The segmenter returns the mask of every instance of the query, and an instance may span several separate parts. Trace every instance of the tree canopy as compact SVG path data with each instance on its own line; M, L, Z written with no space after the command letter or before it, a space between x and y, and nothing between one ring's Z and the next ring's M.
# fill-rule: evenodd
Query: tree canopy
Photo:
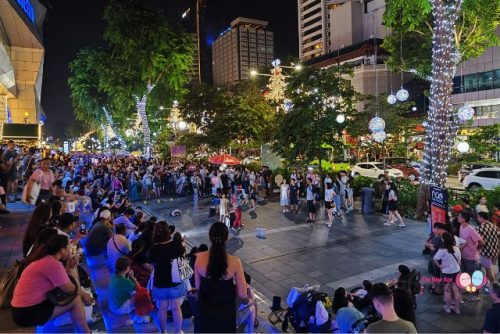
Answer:
M340 140L343 130L348 130L354 123L354 119L357 113L355 106L358 96L350 84L351 70L343 66L338 67L334 66L325 69L305 68L299 72L293 74L288 80L286 91L286 96L291 102L292 106L287 113L280 113L277 119L277 130L275 131L273 148L277 153L291 161L295 161L298 157L310 160L323 157L323 150L321 146L325 144L331 145ZM344 123L337 122L337 118L341 113L346 118Z
M199 133L189 135L190 139L184 138L185 142L205 144L214 149L228 147L233 141L244 142L252 141L257 142L266 142L270 137L271 132L270 128L274 125L275 111L267 102L259 88L251 81L241 81L236 83L218 87L201 84L192 86L190 92L185 96L184 101L180 106L180 115L186 121L195 125Z
M413 69L421 76L427 76L431 74L433 17L431 4L429 0L389 0L386 4L383 20L386 27L392 29L392 33L384 39L382 47L390 53L387 63L391 68L407 71ZM480 56L488 46L499 45L499 39L495 31L500 22L500 1L494 0L464 0L457 22L454 38L456 48L459 53L461 62Z

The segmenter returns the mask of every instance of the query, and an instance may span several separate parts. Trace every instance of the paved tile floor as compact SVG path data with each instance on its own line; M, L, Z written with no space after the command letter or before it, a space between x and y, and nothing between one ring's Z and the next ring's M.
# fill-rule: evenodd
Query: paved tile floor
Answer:
M406 220L407 227L403 228L383 226L384 218L378 215L364 216L357 212L336 221L330 229L322 223L326 220L323 208L318 216L320 223L306 223L306 211L296 214L282 213L276 198L270 200L264 205L258 205L256 213L251 215L249 211L243 214L244 229L238 234L231 234L228 244L229 251L241 258L245 269L252 277L252 286L269 300L276 295L285 298L291 287L307 284L321 284L321 290L332 296L335 288L342 287L348 289L359 286L364 279L369 279L375 282L383 282L396 276L397 266L403 263L411 267L420 270L423 275L427 275L427 259L421 253L427 233L427 225L421 222ZM418 296L417 323L420 332L480 332L485 312L491 303L490 297L482 292L480 303L465 303L461 309L462 315L449 315L443 311L442 297L426 293ZM167 220L185 234L191 244L209 243L207 231L215 219L208 217L208 200L201 201L199 205L205 207L197 211L192 210L191 196L181 199L166 200L138 204L151 214ZM255 228L266 228L266 239L258 239L255 234ZM171 217L170 212L179 207L185 214L181 217Z

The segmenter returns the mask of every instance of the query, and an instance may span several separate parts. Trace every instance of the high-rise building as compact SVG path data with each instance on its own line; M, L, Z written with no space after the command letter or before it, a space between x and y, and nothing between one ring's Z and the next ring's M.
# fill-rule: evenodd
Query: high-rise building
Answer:
M324 0L297 0L298 6L298 21L299 43L299 58L302 60L308 60L326 54L329 50L329 46L327 15L327 8Z
M239 17L231 22L231 26L220 34L212 46L213 72L213 80L215 84L219 85L246 79L248 79L252 69L265 68L271 67L271 63L274 57L274 40L273 33L265 29L269 22Z
M47 9L37 0L0 0L0 125L1 131L0 136L4 140L8 139L25 140L32 145L40 139L40 126L46 118L41 105L41 95L44 57L45 51L42 38L42 27Z

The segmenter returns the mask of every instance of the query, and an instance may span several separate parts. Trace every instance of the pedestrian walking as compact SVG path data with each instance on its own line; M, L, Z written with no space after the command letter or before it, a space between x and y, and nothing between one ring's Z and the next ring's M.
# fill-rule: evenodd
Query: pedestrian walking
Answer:
M335 204L333 198L334 200L334 192L332 184L330 182L326 184L325 195L324 193L325 208L327 212L328 217L328 221L326 223L329 228L330 228L333 222L333 212Z
M289 186L287 183L286 179L283 179L282 183L280 186L280 205L283 209L283 213L284 213L288 212L289 198Z
M393 225L395 220L398 219L400 223L399 223L398 227L405 227L405 223L404 223L402 218L398 211L398 203L397 190L396 185L392 182L391 182L386 185L386 190L388 190L388 200L387 204L389 212L388 220L387 221L384 225L389 226Z

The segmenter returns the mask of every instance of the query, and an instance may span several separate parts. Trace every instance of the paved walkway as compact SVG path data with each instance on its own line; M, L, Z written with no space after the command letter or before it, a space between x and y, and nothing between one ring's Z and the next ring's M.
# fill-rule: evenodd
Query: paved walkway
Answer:
M285 298L291 287L307 284L321 284L321 290L333 296L334 289L342 286L347 289L361 285L362 280L369 279L375 282L383 282L396 276L397 266L403 263L421 271L422 275L427 275L427 258L420 254L427 234L427 225L421 222L407 220L407 227L403 228L383 226L384 218L378 215L366 216L356 213L335 222L331 229L322 223L312 224L306 222L306 213L295 214L281 213L277 198L263 205L258 205L256 212L252 217L248 211L243 214L244 229L238 234L232 234L228 243L228 248L231 253L241 258L245 269L252 277L252 286L268 300L276 295ZM426 293L418 296L417 323L419 332L480 332L485 312L491 303L490 297L482 292L480 303L465 303L461 309L462 315L448 315L443 310L442 297ZM200 200L200 205L206 208L196 211L192 210L191 196L181 199L152 201L147 204L140 204L145 210L175 225L182 233L187 234L190 244L208 243L208 229L215 219L208 217L208 200ZM255 228L266 228L267 239L260 239L255 236ZM179 207L185 214L181 217L171 217L170 212ZM323 208L318 216L320 222L326 220Z

